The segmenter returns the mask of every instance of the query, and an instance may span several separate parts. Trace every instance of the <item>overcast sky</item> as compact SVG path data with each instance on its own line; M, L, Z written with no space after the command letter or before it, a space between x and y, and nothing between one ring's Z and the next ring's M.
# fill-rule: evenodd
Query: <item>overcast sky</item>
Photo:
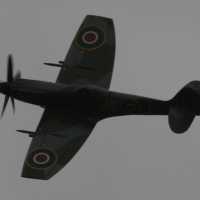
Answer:
M20 68L23 78L55 82L60 69L43 65L44 62L57 62L64 59L76 32L85 16L90 14L108 17L114 20L117 40L115 66L110 90L165 100L171 99L180 89L190 81L200 79L200 0L194 0L72 0L36 0L32 1L22 0L0 0L0 79L6 80L7 55L13 53L15 71ZM47 181L36 180L21 178L21 172L23 164L31 139L25 134L16 132L17 129L35 131L44 109L39 107L16 101L16 112L14 116L10 101L0 123L0 200L53 200L57 199L80 200L176 200L200 199L200 128L199 117L196 117L190 129L182 135L173 134L168 125L168 116L130 116L107 119L98 123L86 143L70 163L51 179ZM3 108L4 96L0 94L0 103Z

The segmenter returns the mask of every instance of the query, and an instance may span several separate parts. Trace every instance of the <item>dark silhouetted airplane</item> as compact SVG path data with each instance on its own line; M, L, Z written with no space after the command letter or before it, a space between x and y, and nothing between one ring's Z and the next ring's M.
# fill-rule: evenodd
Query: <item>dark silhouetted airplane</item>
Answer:
M53 176L69 162L81 147L99 121L110 117L128 115L168 115L169 123L171 130L176 133L183 133L189 128L195 116L200 114L200 81L195 81L191 82L181 89L175 97L168 101L158 100L134 95L115 92L109 90L114 65L115 49L115 33L113 20L108 18L88 15L83 21L72 43L68 53L64 61L59 61L59 64L45 63L45 64L61 68L56 83L23 79L20 78L20 71L13 77L13 72L12 59L11 54L8 58L7 82L0 83L0 92L6 95L3 107L2 114L4 113L7 103L10 97L14 109L14 99L46 108L35 132L22 130L18 130L19 132L26 133L33 138L26 157L22 173L22 177L47 180Z

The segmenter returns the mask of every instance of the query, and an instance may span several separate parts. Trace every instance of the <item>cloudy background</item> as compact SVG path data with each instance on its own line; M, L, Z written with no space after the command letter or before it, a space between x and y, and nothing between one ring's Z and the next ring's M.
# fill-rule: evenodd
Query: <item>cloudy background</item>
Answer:
M182 87L190 81L200 79L200 0L100 0L36 0L32 1L20 0L0 0L0 79L6 80L7 55L12 53L14 58L14 68L21 70L23 78L55 82L60 69L43 65L44 62L56 62L64 59L76 32L86 14L100 15L114 19L117 40L115 66L110 90L155 98L165 100L172 98ZM53 200L58 199L79 200L131 200L165 200L174 199L179 200L200 199L200 128L199 117L196 117L190 129L182 135L173 134L168 125L168 116L130 116L107 119L98 123L91 135L83 147L68 165L56 175L48 181L26 179L20 177L23 164L31 139L27 135L14 131L19 129L35 131L44 109L16 101L16 112L14 116L10 101L0 123L0 200ZM0 103L3 108L4 96L0 95Z

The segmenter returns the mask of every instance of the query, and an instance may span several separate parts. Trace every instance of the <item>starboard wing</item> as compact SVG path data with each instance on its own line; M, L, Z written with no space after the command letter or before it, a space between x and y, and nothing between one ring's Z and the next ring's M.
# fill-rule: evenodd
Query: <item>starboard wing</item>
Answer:
M109 89L110 84L113 70L115 53L115 34L113 20L108 18L96 16L89 15L86 16L77 32L66 57L57 79L57 83L67 84L71 84L92 85L104 88Z
M27 154L22 172L22 177L37 179L41 179L46 180L50 178L63 168L73 157L81 147L88 137L92 131L96 123L96 122L69 113L58 108L46 108L37 129Z

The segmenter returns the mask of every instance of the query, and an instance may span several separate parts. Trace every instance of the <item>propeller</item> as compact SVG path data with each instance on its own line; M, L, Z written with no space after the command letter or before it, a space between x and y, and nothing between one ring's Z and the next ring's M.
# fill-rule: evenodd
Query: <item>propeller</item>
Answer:
M10 55L8 56L7 73L7 82L2 83L3 85L3 89L5 94L5 98L3 107L1 115L1 119L2 118L8 102L9 98L11 98L12 108L13 106L13 110L15 113L15 107L14 98L12 97L10 97L10 93L11 89L10 85L12 81L14 81L20 78L21 76L21 72L18 70L14 76L13 78L13 66L12 55Z

